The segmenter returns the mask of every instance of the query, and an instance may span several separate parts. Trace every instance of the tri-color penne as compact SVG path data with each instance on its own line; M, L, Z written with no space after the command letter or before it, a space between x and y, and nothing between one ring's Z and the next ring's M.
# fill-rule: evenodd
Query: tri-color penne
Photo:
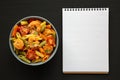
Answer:
M51 24L48 23L48 22L37 19L26 19L28 20L23 20L14 26L13 31L12 29L11 39L10 39L15 52L18 57L19 58L25 62L30 63L44 62L45 61L49 58L56 46L56 41L55 43L56 39L56 33L54 29L52 28Z

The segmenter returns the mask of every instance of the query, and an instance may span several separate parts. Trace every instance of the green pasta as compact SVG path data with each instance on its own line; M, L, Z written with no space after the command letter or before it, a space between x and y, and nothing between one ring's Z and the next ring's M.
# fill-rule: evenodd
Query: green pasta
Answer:
M18 55L19 58L24 61L28 63L31 63L31 61L26 58L26 57L22 55Z
M19 50L15 49L16 54L18 55L19 54Z
M42 26L40 31L43 32L45 30L46 26L47 25L44 25Z
M19 54L25 56L26 54L26 52L20 51Z
M40 44L40 47L44 46L46 43L46 41L42 41Z
M37 35L38 35L38 32L36 31L32 34Z

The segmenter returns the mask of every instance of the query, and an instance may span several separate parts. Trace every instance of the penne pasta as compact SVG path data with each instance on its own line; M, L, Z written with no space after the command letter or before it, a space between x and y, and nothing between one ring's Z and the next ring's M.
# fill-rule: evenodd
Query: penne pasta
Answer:
M56 42L55 42L56 37L55 37L56 32L55 31L52 27L52 25L45 21L40 20L36 19L27 19L29 20L25 19L27 20L23 20L14 26L11 36L10 41L11 39L11 43L16 54L20 59L27 63L31 63L44 62L49 58L55 48Z

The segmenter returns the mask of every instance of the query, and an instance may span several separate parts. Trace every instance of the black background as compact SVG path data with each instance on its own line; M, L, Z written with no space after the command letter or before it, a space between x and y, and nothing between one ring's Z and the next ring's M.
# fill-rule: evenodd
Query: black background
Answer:
M116 0L64 0L66 1L62 0L0 0L0 79L3 80L23 80L21 79L28 80L74 80L114 80L118 79L119 80L120 68L120 22L120 2ZM110 10L109 15L110 15L109 18L109 44L110 62L109 66L110 70L110 73L107 75L71 75L66 75L62 73L62 8L64 8L65 7L76 7L81 8L86 7L84 8L95 7L109 7ZM32 16L34 15L41 16L51 21L56 28L58 32L59 36L59 47L57 52L53 59L49 62L48 63L41 66L31 67L32 66L27 66L23 64L16 60L10 51L8 42L9 36L10 31L13 25L20 19L27 16Z

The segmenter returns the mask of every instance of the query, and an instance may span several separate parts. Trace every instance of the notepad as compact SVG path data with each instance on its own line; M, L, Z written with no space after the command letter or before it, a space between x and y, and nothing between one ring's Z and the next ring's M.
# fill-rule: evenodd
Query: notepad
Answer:
M62 11L62 28L63 34L62 32L63 40L62 38L63 44L63 55L62 66L63 73L68 74L66 73L75 74L108 74L109 72L109 8L63 8Z

